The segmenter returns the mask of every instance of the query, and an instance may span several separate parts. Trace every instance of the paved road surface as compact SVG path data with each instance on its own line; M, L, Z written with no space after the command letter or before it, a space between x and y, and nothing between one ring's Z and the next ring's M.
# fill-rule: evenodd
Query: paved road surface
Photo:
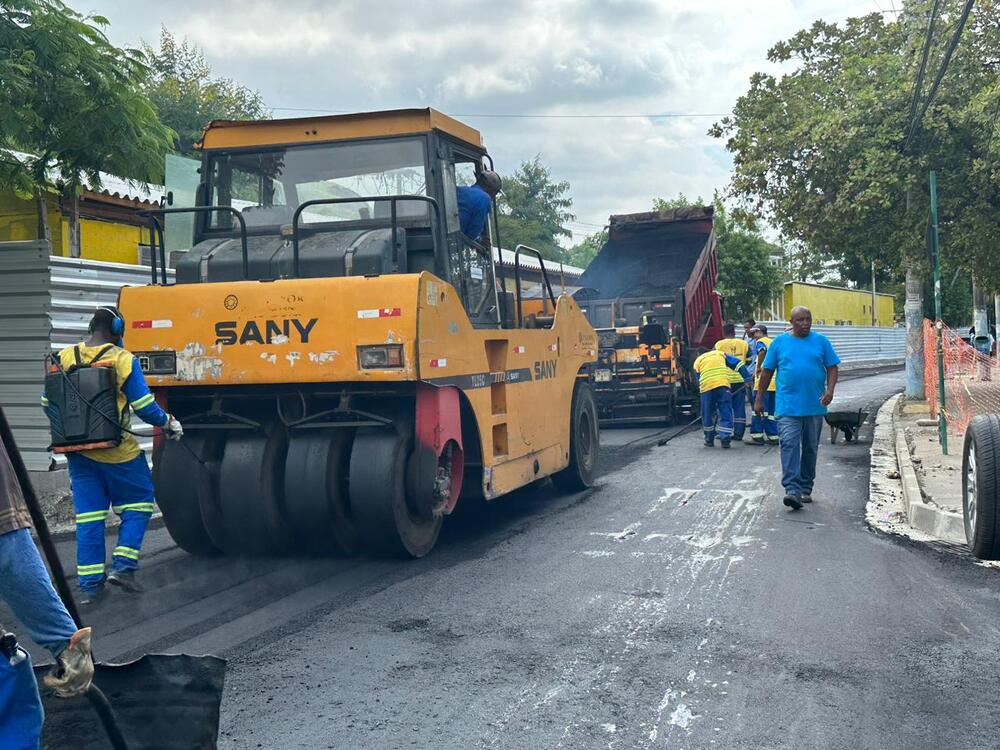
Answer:
M727 452L702 448L698 433L687 433L661 448L648 446L647 431L607 431L603 473L597 488L575 496L555 496L544 486L484 507L466 508L447 523L440 546L428 559L406 563L371 560L194 560L171 546L162 529L152 533L143 576L153 590L137 599L114 596L95 615L102 658L120 659L150 650L220 653L231 660L223 711L222 748L824 748L983 748L1000 746L994 707L1000 658L996 650L1000 604L997 571L971 566L969 560L876 535L863 525L868 473L867 445L822 445L815 505L795 514L780 505L776 449L738 446ZM842 382L836 404L846 409L878 404L902 385L901 372Z

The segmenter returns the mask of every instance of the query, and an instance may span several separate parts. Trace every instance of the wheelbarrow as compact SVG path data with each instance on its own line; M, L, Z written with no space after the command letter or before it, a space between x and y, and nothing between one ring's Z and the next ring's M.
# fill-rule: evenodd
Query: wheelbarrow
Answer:
M45 714L42 741L43 750L67 748L84 750L216 750L225 667L225 660L214 656L146 655L133 662L120 665L96 664L94 682L85 695L86 700L58 698L42 692ZM81 618L37 498L5 415L0 406L0 437L12 464L27 505L56 589L77 627L83 627ZM52 667L39 665L35 669L37 681Z
M836 444L838 433L843 432L846 442L852 442L856 438L862 424L867 420L869 413L860 408L857 412L849 411L840 411L828 412L825 416L826 423L831 427L830 438L831 444Z

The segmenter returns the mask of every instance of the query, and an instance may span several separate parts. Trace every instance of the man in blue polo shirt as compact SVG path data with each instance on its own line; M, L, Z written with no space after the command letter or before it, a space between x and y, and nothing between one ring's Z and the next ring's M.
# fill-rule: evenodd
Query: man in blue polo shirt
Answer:
M463 234L470 239L478 240L484 231L493 201L501 191L502 183L500 176L495 172L488 170L483 170L478 174L476 184L472 186L461 186L456 189L460 228Z
M785 505L795 510L810 502L816 471L817 456L824 415L834 396L840 360L828 339L822 334L811 332L812 316L808 308L796 307L790 313L791 333L775 337L767 351L762 365L754 411L761 415L764 410L764 395L776 371L777 377L776 413L778 422Z

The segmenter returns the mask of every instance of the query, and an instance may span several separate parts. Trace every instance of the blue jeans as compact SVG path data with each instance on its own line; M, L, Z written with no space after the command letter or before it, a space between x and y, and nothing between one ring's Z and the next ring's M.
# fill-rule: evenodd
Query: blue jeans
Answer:
M0 535L0 596L28 631L35 642L57 656L62 652L77 628L56 593L37 549L27 528ZM43 715L36 684L28 657L14 665L0 655L0 748L14 750L34 750L38 747Z
M69 454L68 463L77 527L77 562L78 584L81 590L91 593L101 587L105 579L105 522L110 509L121 517L117 544L112 553L112 570L134 570L138 565L142 541L153 510L153 488L150 470L142 453L128 462L115 464L98 462L81 455Z
M811 495L816 474L817 457L823 422L823 416L779 416L777 421L780 438L780 453L782 469L782 484L786 494L796 496Z
M706 444L713 444L716 432L721 441L730 441L734 433L733 420L732 395L729 386L722 386L706 392L701 393L701 414L705 439Z

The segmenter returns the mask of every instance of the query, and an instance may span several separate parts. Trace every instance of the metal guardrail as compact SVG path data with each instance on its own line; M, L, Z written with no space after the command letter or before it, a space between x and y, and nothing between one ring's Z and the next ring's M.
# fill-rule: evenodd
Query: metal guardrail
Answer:
M884 362L904 361L906 354L906 334L904 328L856 326L820 326L814 325L812 330L827 336L844 364L859 365L870 364L874 365ZM768 328L769 334L772 338L790 327L790 323L783 321L758 321Z
M50 439L48 424L40 405L44 377L43 362L46 355L83 340L94 309L101 305L116 305L121 287L147 285L150 277L148 267L51 256L47 242L0 242L0 397L28 470L43 471L65 463L65 456L52 456L47 449ZM134 420L134 428L144 436L140 443L147 452L152 446L151 432L140 420ZM168 279L172 280L173 271L168 271Z

